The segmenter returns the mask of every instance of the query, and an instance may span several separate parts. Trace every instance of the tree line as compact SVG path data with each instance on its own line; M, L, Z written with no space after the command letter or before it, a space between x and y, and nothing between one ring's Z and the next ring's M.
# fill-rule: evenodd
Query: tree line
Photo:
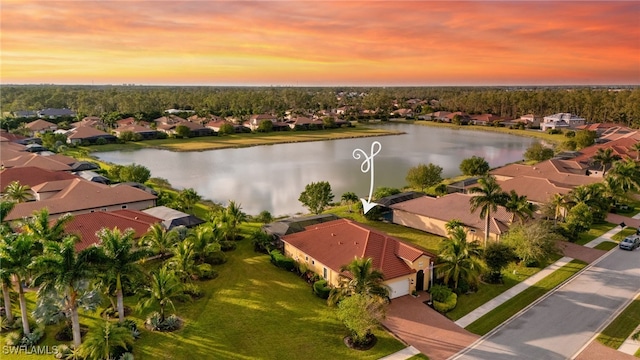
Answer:
M37 110L49 107L74 109L79 117L120 115L133 116L148 120L162 116L164 110L172 108L195 111L200 116L210 114L225 116L245 117L251 114L270 113L281 115L290 110L304 112L334 109L340 106L351 106L357 110L376 110L380 114L387 114L396 107L409 107L406 101L410 99L422 100L411 105L419 113L428 113L434 111L461 111L471 114L490 113L505 117L515 118L530 113L541 116L562 112L569 112L585 118L589 122L614 122L633 127L640 127L640 87L607 88L603 87L534 87L530 88L504 87L432 87L356 88L329 87L325 88L257 87L182 87L140 86L73 86L51 85L4 85L0 98L4 111Z

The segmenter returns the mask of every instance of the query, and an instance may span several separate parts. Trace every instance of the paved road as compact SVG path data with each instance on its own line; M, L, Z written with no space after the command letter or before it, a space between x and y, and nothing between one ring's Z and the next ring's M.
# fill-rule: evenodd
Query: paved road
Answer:
M488 336L466 353L460 355L454 359L489 359L493 360L508 359L568 359L577 353L592 337L599 328L614 312L637 294L640 290L640 248L632 252L616 249L557 291L516 318L494 333Z

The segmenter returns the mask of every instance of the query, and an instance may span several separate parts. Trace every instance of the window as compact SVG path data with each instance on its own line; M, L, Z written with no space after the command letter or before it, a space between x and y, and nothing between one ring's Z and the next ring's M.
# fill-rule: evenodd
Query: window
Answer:
M122 205L121 207L122 209L126 209L127 207L127 205Z
M312 265L316 263L315 262L314 260L311 260L311 263Z
M107 208L102 208L101 211L106 212L107 210Z
M328 272L326 267L324 268L323 269L323 278L326 280L328 276Z

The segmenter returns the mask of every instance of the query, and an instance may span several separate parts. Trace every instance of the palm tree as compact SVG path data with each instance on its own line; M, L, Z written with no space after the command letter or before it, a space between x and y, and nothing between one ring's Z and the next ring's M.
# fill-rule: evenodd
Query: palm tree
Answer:
M559 194L554 194L554 195L549 204L553 208L554 212L554 225L557 225L557 220L561 214L562 215L566 210L568 205L567 204L567 200L566 196Z
M476 241L468 243L466 231L461 227L456 227L451 232L449 238L441 243L440 248L440 252L438 256L440 263L437 267L438 274L444 277L444 281L447 285L452 280L455 288L457 290L460 280L463 280L470 284L477 284L479 278L484 268L481 260L482 250L480 246Z
M230 240L237 240L237 233L239 229L240 224L247 221L247 216L241 209L241 205L237 204L233 201L229 201L229 205L227 207L225 211L227 213L229 222L229 230Z
M0 235L7 234L11 232L11 229L9 225L5 221L6 216L11 212L15 205L15 203L10 201L0 201Z
M604 194L603 185L599 183L579 186L573 189L568 195L568 202L571 209L578 204L583 203L587 205L591 210L595 219L604 220L604 214L608 211L611 204Z
M4 308L5 308L6 317L9 323L13 323L14 318L11 305L10 288L12 286L11 281L11 272L5 266L4 261L0 257L0 261L2 261L3 265L0 269L0 281L2 288Z
M218 228L214 226L213 228L208 226L203 225L194 230L189 233L188 238L193 244L193 250L198 262L201 263L205 262L208 255L212 253L220 250L220 232Z
M507 196L503 191L493 176L486 176L478 180L479 187L470 188L471 193L477 194L470 199L470 210L472 213L479 209L480 209L480 217L485 218L485 237L484 241L485 247L489 237L489 229L491 211L496 212L499 205L505 205Z
M195 258L194 245L192 241L184 240L175 247L173 249L173 256L169 261L168 265L183 282L187 282L193 275L197 273L197 268Z
M162 267L151 275L149 286L146 287L140 298L139 308L144 309L155 304L160 305L160 318L161 322L165 322L165 307L170 304L174 309L173 300L183 294L182 285L174 272L165 267Z
M630 148L636 152L636 156L635 160L638 161L640 160L640 141L630 146L632 147Z
M358 197L355 193L351 192L345 192L341 197L342 202L347 204L348 206L348 211L352 213L352 210L351 205L356 202L357 202L359 198Z
M613 153L613 148L599 148L596 153L592 157L592 161L599 163L602 167L602 172L604 177L606 171L606 167L616 161L622 158L618 155Z
M35 211L31 217L27 218L23 226L23 230L34 235L37 241L44 242L52 241L53 242L61 242L65 237L70 236L65 233L65 225L73 219L73 215L69 213L63 215L59 217L51 224L49 220L49 212L47 208L44 208L38 211Z
M514 215L515 218L519 219L520 223L524 223L528 219L532 218L534 213L537 209L536 205L529 202L526 195L519 196L514 190L512 190L508 195L506 203L504 205L506 210Z
M445 229L446 229L448 234L451 234L452 231L459 227L464 227L464 223L461 220L457 219L452 219L445 224Z
M355 294L363 294L383 300L387 299L389 295L389 288L383 284L384 276L381 271L373 268L372 258L356 258L348 264L341 266L340 271L340 281L338 286L332 289L328 301L329 305L335 305L343 298Z
M631 159L625 159L627 160L615 162L611 170L609 171L608 176L615 178L624 192L633 191L640 191L640 164Z
M92 259L98 260L102 271L104 271L105 276L115 280L115 286L117 302L117 309L120 323L124 322L123 282L127 280L143 274L137 262L148 256L149 252L145 249L134 249L133 245L135 233L132 229L128 229L122 232L117 228L113 229L103 228L96 234L100 241L100 247L94 248L97 249L97 256Z
M17 203L20 203L28 201L32 198L31 190L30 186L26 185L22 185L17 181L12 181L4 190L4 197Z
M201 196L192 188L186 188L179 192L178 198L182 203L186 211L191 211L193 207L197 202L201 200Z
M168 256L171 252L171 248L173 248L177 242L178 238L178 234L174 229L167 231L161 223L156 223L151 225L148 231L140 240L139 244L145 246L150 250L162 257Z
M30 335L30 330L28 320L27 306L22 283L28 276L28 269L34 255L34 245L36 242L32 235L23 232L19 234L11 234L3 237L0 248L0 260L3 270L7 272L3 277L9 276L13 276L18 289L19 300L21 312L23 331L25 335ZM10 300L7 304L7 312L11 312ZM5 303L7 299L6 295L9 292L5 292ZM3 283L3 291L5 290Z
M134 338L129 329L125 327L119 326L105 320L106 321L93 331L88 333L85 341L80 348L80 354L87 360L109 360L114 359L113 354L114 350L121 348L127 349L134 344Z
M81 338L78 308L78 299L80 290L84 283L94 278L96 271L87 257L91 250L86 249L78 253L75 250L75 244L72 238L67 238L60 242L49 242L45 245L44 254L36 258L32 266L36 273L34 284L41 287L38 291L38 298L46 296L51 292L62 293L66 301L65 311L69 313L71 318L74 346L78 347L81 343Z

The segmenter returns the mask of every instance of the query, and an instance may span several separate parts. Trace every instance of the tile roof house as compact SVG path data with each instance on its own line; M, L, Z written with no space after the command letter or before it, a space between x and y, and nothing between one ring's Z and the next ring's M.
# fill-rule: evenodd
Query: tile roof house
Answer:
M94 116L89 116L84 118L80 121L72 123L71 125L73 128L84 127L88 127L95 128L99 130L106 131L110 128L109 127L100 117Z
M586 119L580 117L569 113L559 113L543 117L543 121L540 125L542 131L546 131L548 129L575 129L581 126L586 124Z
M157 137L158 131L138 124L132 124L128 125L122 125L117 128L113 131L116 136L120 137L124 132L129 132L140 135L144 139L154 139Z
M480 208L472 213L470 209L470 199L475 195L470 195L458 193L452 193L438 198L426 196L391 205L392 213L392 222L398 224L441 236L447 236L445 224L452 219L459 219L469 231L468 241L484 240L485 224L485 219L480 216ZM496 240L507 231L513 220L513 215L509 213L502 207L498 207L498 212L491 212L489 231L489 238Z
M80 214L98 211L108 211L126 209L140 210L155 206L157 197L142 190L128 186L112 187L78 178L75 179L52 181L33 186L32 190L35 194L36 201L17 204L6 217L7 221L17 220L30 215L34 212L43 208L48 208L51 218L56 218L65 213Z
M92 127L85 126L81 126L70 130L67 134L67 143L74 144L78 144L84 142L95 143L99 139L103 139L108 142L113 142L117 141L116 136L97 129Z
M2 142L0 146L0 159L1 163L0 168L4 169L8 168L29 166L42 168L53 171L71 171L71 165L77 161L72 158L58 154L47 156L26 152L24 146L6 142Z
M634 145L640 141L632 137L622 137L615 140L613 140L600 144L593 145L580 150L578 155L573 160L587 167L594 164L593 163L592 159L599 149L605 149L609 148L612 149L612 154L616 155L622 158L622 159L629 158L635 159L637 155L637 151L632 148ZM602 176L601 167L599 164L597 166L589 168L590 173L594 176Z
M384 284L390 288L390 299L409 294L414 290L418 291L427 289L430 284L432 263L436 256L415 246L401 241L383 233L347 219L340 219L309 226L303 231L283 236L284 248L284 254L299 262L306 263L310 270L318 274L328 281L331 285L335 286L339 284L340 267L349 263L355 258L372 258L374 267L380 270L384 276Z
M75 244L76 251L81 251L93 245L98 245L100 241L96 235L98 231L104 228L113 229L117 228L122 231L128 229L132 229L135 233L134 238L137 239L146 234L150 226L162 220L139 211L131 210L116 210L108 212L97 212L75 215L69 222L65 224L65 234L76 234L81 240Z
M47 132L52 132L57 130L57 124L53 123L40 119L27 123L25 126L30 132L32 137L36 135L34 134L39 134Z
M66 171L53 171L37 167L29 166L24 167L18 167L6 168L0 171L0 192L8 186L12 182L17 181L22 185L27 185L31 187L47 182L62 180L70 180L78 177Z
M603 179L596 177L587 175L587 167L573 160L550 159L533 165L515 164L511 164L491 170L490 174L496 177L499 183L508 180L525 176L544 179L548 180L556 186L568 188L600 182Z

